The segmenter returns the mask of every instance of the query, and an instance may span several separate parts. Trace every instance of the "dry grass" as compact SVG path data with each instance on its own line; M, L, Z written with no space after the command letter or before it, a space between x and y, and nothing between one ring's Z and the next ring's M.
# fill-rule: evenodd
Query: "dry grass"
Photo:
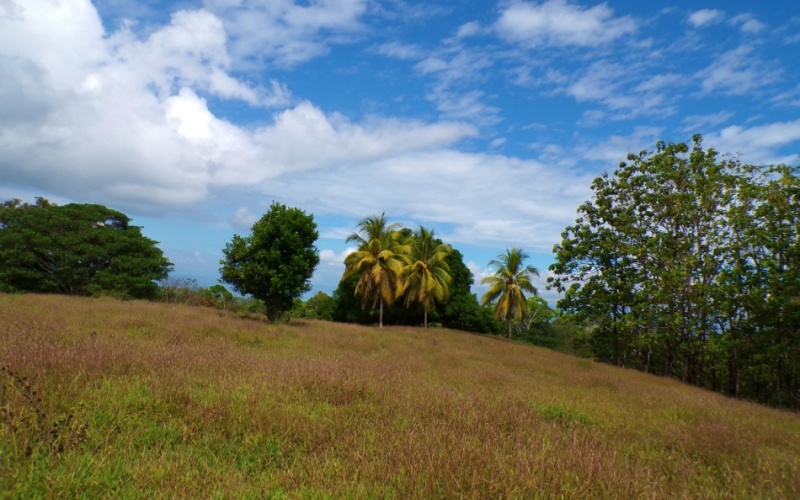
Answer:
M26 295L0 295L0 378L0 490L12 497L116 496L181 497L464 497L479 498L560 497L647 498L672 497L800 498L800 416L729 399L675 382L543 350L454 331L365 327L310 321L272 325L207 309L139 302Z

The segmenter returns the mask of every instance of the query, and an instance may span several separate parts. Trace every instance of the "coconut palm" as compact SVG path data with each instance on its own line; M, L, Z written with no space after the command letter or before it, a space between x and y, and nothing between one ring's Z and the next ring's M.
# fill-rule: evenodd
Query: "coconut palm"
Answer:
M496 300L495 315L497 319L506 321L508 328L508 338L511 339L512 325L513 320L521 320L527 311L527 302L524 292L526 291L536 295L538 292L531 282L531 277L540 275L538 270L532 266L526 266L524 263L530 256L520 248L512 248L504 254L500 254L496 260L490 261L489 266L496 266L497 270L493 276L483 277L482 284L489 284L489 289L483 296L481 302L483 306Z
M451 278L446 260L451 250L450 246L442 243L437 244L433 231L421 226L412 239L411 263L406 267L406 273L404 282L405 298L405 306L409 307L413 303L421 304L424 312L424 325L427 329L428 321L428 313L434 306L437 301L443 301L449 294L449 285Z
M354 293L361 298L363 308L368 300L372 300L372 308L380 304L379 326L383 327L383 317L384 305L389 306L402 294L404 266L409 263L410 246L404 240L399 231L402 227L397 223L389 224L384 213L380 215L368 217L357 223L358 232L349 235L345 241L358 243L358 249L345 258L345 270L342 280L354 274L360 275Z

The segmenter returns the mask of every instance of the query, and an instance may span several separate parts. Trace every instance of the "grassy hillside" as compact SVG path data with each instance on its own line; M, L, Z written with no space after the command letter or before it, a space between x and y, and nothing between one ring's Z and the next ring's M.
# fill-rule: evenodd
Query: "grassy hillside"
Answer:
M672 381L539 349L455 331L408 328L372 328L313 321L274 326L204 308L55 296L0 296L0 473L0 494L24 498L64 496L229 497L543 497L745 497L800 498L800 416L726 398Z

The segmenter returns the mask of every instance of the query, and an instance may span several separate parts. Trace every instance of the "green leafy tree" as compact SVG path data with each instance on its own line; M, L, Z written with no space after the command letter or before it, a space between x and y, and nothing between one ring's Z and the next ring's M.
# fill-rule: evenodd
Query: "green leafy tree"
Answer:
M230 291L226 288L219 284L215 284L208 289L215 303L219 305L223 310L227 310L234 302L234 298Z
M318 251L314 244L318 238L317 226L312 216L297 208L289 208L273 201L268 212L253 225L250 236L244 237L237 235L223 248L224 258L221 262L221 281L229 284L239 293L253 296L264 303L265 313L270 320L276 321L292 308L294 299L311 289L309 281L319 261Z
M564 343L557 337L556 332L552 327L552 322L557 318L559 314L558 310L551 309L546 300L537 296L527 298L527 311L520 322L515 325L515 335L517 339L522 339L536 345L553 349L561 349Z
M335 303L333 298L323 291L319 291L303 303L300 299L295 299L295 306L293 310L293 316L300 318L326 320L333 320L334 314Z
M12 200L3 204L0 215L0 286L7 291L15 291L77 295L111 295L123 298L155 299L160 291L155 281L166 278L172 266L154 241L143 236L139 227L130 225L130 219L122 213L96 204L72 204L58 206L38 197L35 205L22 204L19 200Z
M332 299L335 304L333 316L333 321L362 324L364 325L373 323L378 320L377 311L363 307L362 297L356 295L355 290L361 276L357 274L351 274L341 279L337 287L332 294Z
M488 290L483 296L481 302L484 306L495 301L495 315L497 319L506 321L508 338L510 341L512 333L512 324L514 320L521 321L528 309L528 304L524 292L536 295L538 291L531 282L532 277L538 276L538 271L534 266L525 265L525 261L530 257L520 248L511 248L504 254L498 255L498 259L490 261L489 265L498 267L494 275L483 278L481 283L490 285Z
M593 199L580 206L578 219L562 233L562 242L555 247L556 261L550 268L555 275L547 282L565 295L558 304L586 330L593 355L602 360L676 378L711 389L782 406L800 407L800 336L796 335L800 317L795 298L800 291L800 167L744 165L702 145L702 137L694 136L690 145L658 142L655 151L629 155L613 174L601 176L592 183Z
M316 319L331 321L334 315L335 302L331 296L324 292L321 291L308 299L307 304L307 309L312 316Z
M379 305L379 327L383 326L384 306L391 306L403 291L403 274L405 267L409 262L411 247L400 231L401 227L398 223L389 223L384 213L380 215L368 217L360 221L357 225L358 232L349 235L345 241L358 243L358 249L346 257L343 280L354 274L359 276L354 293L361 298L362 308L368 301L372 301L372 309Z
M495 319L494 313L481 306L478 299L471 289L474 282L474 277L472 273L463 261L463 256L459 250L453 248L448 256L449 273L452 279L449 285L449 295L441 302L437 304L433 314L434 320L440 322L444 327L482 333L498 333L503 331L504 326Z
M436 303L444 300L449 294L449 284L451 280L447 258L452 250L448 245L436 241L433 231L421 226L418 232L412 236L411 262L407 267L405 272L406 276L403 287L405 291L405 305L418 304L423 308L424 316L424 328L428 327L428 312L435 307Z

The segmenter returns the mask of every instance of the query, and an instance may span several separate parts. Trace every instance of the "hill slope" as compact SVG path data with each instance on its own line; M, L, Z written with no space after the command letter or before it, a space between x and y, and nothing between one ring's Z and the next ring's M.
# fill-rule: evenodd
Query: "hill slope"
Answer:
M307 496L526 497L538 496L599 497L683 496L800 497L800 416L726 398L672 381L547 351L455 331L408 328L372 328L312 321L275 326L207 309L138 302L27 295L0 295L0 425L0 489L19 497L88 495L183 497Z

